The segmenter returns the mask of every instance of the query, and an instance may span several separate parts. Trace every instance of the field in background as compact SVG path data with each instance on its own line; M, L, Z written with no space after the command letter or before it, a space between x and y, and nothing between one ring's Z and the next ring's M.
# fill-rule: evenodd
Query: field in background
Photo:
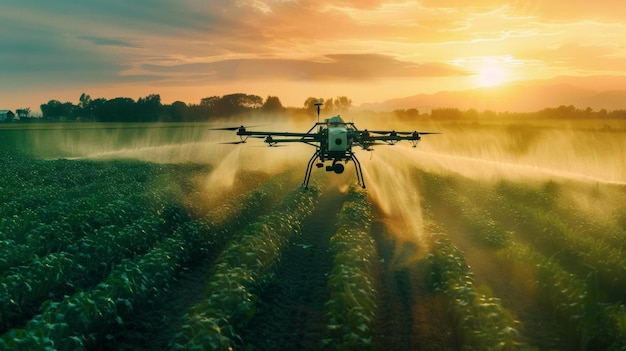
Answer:
M425 136L416 149L402 145L377 147L374 152L358 151L369 189L360 192L349 186L357 180L350 165L341 177L314 170L313 191L299 189L307 160L315 149L306 145L269 149L256 142L234 146L219 143L237 140L234 133L208 131L209 124L33 124L26 127L2 126L0 132L2 153L0 243L0 348L17 349L195 349L393 349L397 350L504 349L615 349L626 348L626 253L623 246L626 238L626 124L618 120L447 123L402 121L372 117L354 121L359 128L434 131L444 134ZM249 121L263 130L306 131L313 121L268 121Z

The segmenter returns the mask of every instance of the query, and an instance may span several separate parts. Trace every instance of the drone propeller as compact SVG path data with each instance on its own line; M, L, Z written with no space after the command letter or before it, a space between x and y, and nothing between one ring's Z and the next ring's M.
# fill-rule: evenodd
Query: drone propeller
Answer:
M246 143L246 141L240 140L242 141L227 142L223 142L219 144L229 144L233 145Z
M378 142L374 142L370 143L363 143L360 145L363 150L368 151L373 151L373 149L371 147L378 145L389 145L388 143Z
M208 128L208 130L213 130L230 131L235 131L240 129L241 128L251 128L264 126L266 125L258 125L246 126L240 125L242 126L232 127L228 127L212 128Z
M230 127L212 128L208 128L208 130L212 130L229 131L233 131L237 130L243 126L239 127Z
M389 134L393 132L391 131L384 131L370 130L366 130L369 132L374 134L378 134L382 135L385 134Z
M371 133L383 135L389 135L404 136L415 135L415 134L419 135L440 134L442 133L434 132L422 132L412 131L414 132L398 131L393 130L391 131L368 131Z
M412 132L397 132L394 130L390 131L368 131L371 133L383 135L410 135L414 133Z
M265 148L270 147L274 148L275 147L285 147L289 145L275 144L269 144L267 145L256 145L252 147L263 147Z

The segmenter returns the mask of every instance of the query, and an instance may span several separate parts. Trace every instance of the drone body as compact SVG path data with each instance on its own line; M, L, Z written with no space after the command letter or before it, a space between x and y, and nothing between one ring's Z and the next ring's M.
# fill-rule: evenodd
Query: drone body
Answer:
M415 147L423 134L439 134L428 132L416 132L376 131L360 130L351 122L346 122L338 115L327 119L323 122L318 122L305 133L281 132L247 131L244 126L229 128L216 128L220 130L236 130L241 141L229 143L234 144L245 143L249 137L258 138L264 138L264 142L271 146L275 146L279 143L303 143L314 146L316 150L308 163L303 185L307 190L312 170L314 164L318 168L325 167L326 171L341 174L344 170L344 163L352 161L355 165L358 184L365 189L365 183L361 166L352 149L354 145L368 151L372 151L371 146L383 144L393 145L402 140L407 140ZM319 104L318 106L318 121L319 119ZM330 165L325 164L330 161Z

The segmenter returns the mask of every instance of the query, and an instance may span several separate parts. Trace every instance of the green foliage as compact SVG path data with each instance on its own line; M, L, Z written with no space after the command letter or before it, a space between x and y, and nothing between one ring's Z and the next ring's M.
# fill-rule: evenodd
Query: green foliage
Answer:
M91 349L125 327L126 322L176 289L176 280L181 271L215 256L204 294L204 301L190 309L171 344L170 349L212 349L249 348L237 334L253 320L261 294L272 280L283 251L298 233L302 219L313 211L319 191L286 191L286 177L280 175L210 212L221 215L219 222L197 217L198 211L178 195L189 190L180 175L207 170L196 165L157 165L135 162L40 161L18 154L0 154L5 171L0 177L0 309L0 350L72 350ZM554 182L531 185L502 182L495 187L456 176L440 176L424 172L415 172L429 200L424 206L438 205L472 241L491 248L484 251L511 266L524 267L532 296L553 312L557 323L566 327L571 348L621 350L626 347L626 313L623 303L617 299L626 281L623 247L623 214L612 208L610 224L560 200L566 188ZM326 304L326 330L319 348L348 350L374 348L372 335L377 306L375 244L368 231L372 217L366 194L352 189L337 218L338 228L330 240L329 253L334 258L327 285L330 298ZM512 350L529 348L521 342L520 325L488 288L475 286L473 275L461 252L442 234L433 236L432 253L427 257L435 294L445 298L458 349ZM154 181L166 176L178 181Z
M572 212L570 207L558 200L562 187L551 181L540 184L530 185L502 181L495 188L459 177L444 177L420 172L426 195L442 199L440 206L445 206L476 239L483 242L498 243L499 255L503 263L530 269L535 280L531 282L518 282L524 286L532 283L539 299L543 304L554 310L555 314L568 331L568 347L580 349L606 348L617 349L624 346L624 330L622 324L624 306L620 303L603 303L599 288L608 293L622 291L621 285L625 280L622 271L626 263L620 246L607 245L604 238L612 238L606 235L586 235L597 223L582 220L580 211ZM448 274L454 266L451 259L450 266L435 270L435 280L439 282L449 282ZM509 233L504 241L489 240L490 227L497 228L495 233ZM550 259L546 258L538 252L557 252ZM517 237L525 239L531 246L512 240ZM514 230L507 230L499 226L506 223ZM612 230L619 236L619 231L612 225ZM579 274L565 270L564 265ZM463 266L458 260L457 266ZM592 275L587 275L591 268Z
M31 159L23 155L4 155L4 165L11 176L2 181L12 189L6 193L6 201L0 208L4 218L0 222L0 267L2 271L0 278L0 333L12 325L22 323L36 313L40 304L46 299L57 299L78 289L86 289L95 285L110 272L113 267L124 259L132 258L151 250L156 243L172 232L166 228L177 224L162 210L174 197L169 189L163 188L156 191L150 187L151 180L165 170L148 164L113 162L107 164L64 160L42 161ZM63 183L58 181L59 173L64 175Z
M283 249L293 237L299 233L301 221L312 212L320 192L319 188L314 186L309 191L296 190L287 195L277 208L267 215L261 216L257 221L249 223L230 241L217 260L213 271L207 283L208 296L186 314L180 330L170 344L170 348L192 350L209 348L230 349L236 346L242 347L240 338L237 334L237 330L244 327L255 316L258 294L273 276L273 272Z
M376 309L376 300L377 296L375 286L376 282L373 273L376 255L375 243L369 232L372 215L366 193L351 188L348 199L344 204L339 214L337 230L330 240L329 250L334 257L332 270L329 277L328 286L330 293L330 298L326 305L328 320L328 337L324 339L322 343L323 348L341 350L365 350L374 348L372 337L374 332L373 325Z
M454 247L450 241L443 236L434 236L435 244L427 258L432 266L431 274L434 288L447 296L448 300L450 317L453 323L459 347L464 350L509 350L530 349L521 342L518 327L519 322L515 320L507 310L503 308L499 299L482 292L474 286L473 276L460 251Z
M591 229L579 225L575 227L571 226L569 220L565 220L555 200L555 184L548 182L541 189L533 191L524 188L519 185L509 184L501 186L498 190L500 197L494 207L515 224L518 232L531 239L542 249L562 253L558 257L564 265L578 265L583 264L597 270L600 284L608 291L622 291L626 286L626 255L621 246L610 245L607 238L585 234Z
M579 278L575 275L568 272L552 259L545 257L531 248L521 244L514 244L501 253L508 259L516 261L527 267L532 267L535 279L534 283L538 292L538 298L553 309L556 314L567 323L571 347L583 350L591 349L591 344L613 350L618 350L626 346L626 326L624 322L626 318L626 312L623 305L617 304L601 303L599 295L596 272L592 272L584 279Z
M440 201L459 223L469 236L478 242L488 247L496 249L506 247L511 241L513 237L513 232L505 229L494 219L490 208L482 207L480 202L483 201L484 194L480 193L473 196L466 195L457 190L457 187L467 186L466 184L458 185L451 179L441 178L433 174L421 173L420 176L424 185L425 191L430 196L435 198Z
M49 300L40 305L41 313L26 323L25 327L11 329L0 338L0 348L16 350L48 349L71 350L91 348L121 325L137 311L169 290L180 270L185 266L214 251L215 247L223 245L234 230L255 216L263 207L276 201L276 190L284 185L286 176L274 177L269 183L237 199L245 204L238 213L218 227L202 219L194 219L183 211L170 205L160 207L157 212L160 219L152 223L150 218L143 218L116 231L110 226L102 226L67 249L74 253L63 252L49 255L40 262L36 260L31 264L33 268L12 280L0 284L0 299L12 301L6 308L10 313L20 308L22 301L32 295L48 294L50 287L77 281L64 279L80 271L90 271L86 257L98 258L93 264L111 263L109 275L104 270L105 278L95 287L56 299ZM140 248L147 250L145 254L135 252L129 257L123 254ZM151 243L147 231L159 233ZM121 254L117 263L105 256ZM11 299L19 291L19 300ZM233 206L227 201L226 206ZM28 273L32 278L26 279ZM56 275L50 273L56 270Z

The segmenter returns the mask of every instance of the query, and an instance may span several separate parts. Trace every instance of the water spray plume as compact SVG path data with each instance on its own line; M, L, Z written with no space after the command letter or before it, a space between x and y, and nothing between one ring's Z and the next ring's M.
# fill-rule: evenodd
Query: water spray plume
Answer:
M393 147L377 149L377 157L372 160L363 161L365 176L368 180L368 190L374 200L386 216L385 223L397 241L394 256L394 264L404 266L424 256L428 251L428 244L424 237L424 233L421 198L417 184L413 180L411 173L412 166L405 157L400 157ZM407 254L407 246L413 248L418 250L408 250L413 252Z
M583 124L561 128L557 125L528 125L517 122L511 125L447 124L442 123L428 127L444 133L430 137L415 150L399 147L405 157L418 163L420 167L433 172L451 172L475 179L488 180L513 179L522 181L529 180L567 179L580 181L622 185L626 184L626 145L623 141L623 133L593 129Z
M236 175L240 168L241 158L240 160L241 152L241 148L234 148L229 152L227 152L213 170L207 177L205 183L205 190L211 193L217 193L226 188L230 188L233 184Z

